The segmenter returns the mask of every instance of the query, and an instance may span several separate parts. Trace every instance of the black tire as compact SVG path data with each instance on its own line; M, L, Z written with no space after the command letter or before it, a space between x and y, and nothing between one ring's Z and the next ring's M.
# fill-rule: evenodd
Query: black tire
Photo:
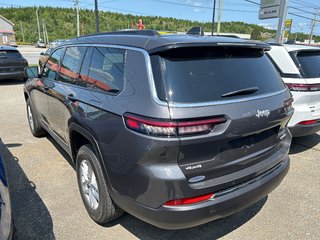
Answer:
M41 137L45 136L46 132L41 126L40 122L38 119L32 104L31 103L30 99L27 99L27 114L29 126L31 132L33 136L37 137ZM31 120L32 117L32 122Z
M78 152L76 162L76 167L78 184L82 200L89 215L95 222L102 225L114 220L122 215L125 212L117 206L113 201L110 196L106 182L101 165L94 151L92 146L88 144L81 147ZM99 198L98 205L94 207L90 206L89 200L88 200L90 188L89 183L83 183L84 179L80 168L84 166L88 166L88 161L91 165L92 171L95 177L98 190L96 188L95 190L98 194ZM90 180L86 182L91 182Z

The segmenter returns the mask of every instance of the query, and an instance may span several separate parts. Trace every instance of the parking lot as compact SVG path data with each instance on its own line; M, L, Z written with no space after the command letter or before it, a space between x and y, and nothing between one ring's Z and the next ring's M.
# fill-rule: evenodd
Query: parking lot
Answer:
M111 224L104 226L97 225L88 216L82 203L78 189L75 172L66 153L57 145L51 137L35 138L30 133L27 121L23 91L23 83L7 81L1 81L0 86L1 99L0 118L0 152L3 156L5 161L10 184L13 209L13 215L17 231L15 239L139 239L291 239L320 239L320 219L320 135L316 134L306 137L294 139L290 150L291 167L287 176L278 188L267 197L248 208L232 216L190 229L175 231L168 231L159 229L141 221L133 216L126 214ZM32 65L39 50L33 47L34 51L19 48Z
M39 56L41 52L45 52L46 50L46 48L37 48L33 46L27 45L20 45L18 48L18 49L28 61L29 64L38 64L39 60Z

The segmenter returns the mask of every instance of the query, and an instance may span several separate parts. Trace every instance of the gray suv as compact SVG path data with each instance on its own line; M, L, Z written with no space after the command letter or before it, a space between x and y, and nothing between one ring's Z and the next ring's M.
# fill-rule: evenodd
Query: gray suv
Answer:
M159 35L156 31L142 30L98 34L79 37L57 47L38 75L37 68L26 68L29 79L23 88L31 133L38 138L47 132L62 146L72 159L76 168L80 193L88 213L93 220L100 224L104 224L117 218L125 211L157 227L168 229L182 229L202 224L234 213L254 203L268 194L279 185L289 169L289 151L291 136L287 129L287 124L293 113L291 95L265 53L271 48L267 44L232 38L183 35Z

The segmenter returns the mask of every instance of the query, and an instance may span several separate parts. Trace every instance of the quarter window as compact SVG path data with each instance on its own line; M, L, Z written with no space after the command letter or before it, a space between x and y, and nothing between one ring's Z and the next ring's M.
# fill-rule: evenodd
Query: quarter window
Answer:
M86 87L108 92L116 94L122 90L124 82L125 62L125 55L126 51L122 49L109 48L101 47L94 47L92 50L88 51L83 64L79 81L79 84ZM92 51L90 65L87 57L90 55L90 51Z
M66 51L61 65L59 77L58 81L65 82L75 84L79 76L80 67L87 48L85 47L68 47Z
M320 76L320 51L316 50L310 50L308 51L302 51L297 54L297 57L300 64L301 69L303 73L303 76L307 78L319 78Z

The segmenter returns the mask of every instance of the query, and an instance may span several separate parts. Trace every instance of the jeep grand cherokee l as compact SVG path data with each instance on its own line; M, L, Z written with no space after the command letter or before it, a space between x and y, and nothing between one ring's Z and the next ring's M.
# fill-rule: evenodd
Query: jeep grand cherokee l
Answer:
M72 158L76 167L79 189L89 216L100 225L117 218L125 211L160 228L177 229L192 227L232 214L254 203L265 196L278 186L288 171L291 136L287 129L287 124L293 113L291 95L265 53L271 47L267 44L231 38L179 35L160 36L154 31L139 31L106 33L79 37L57 47L50 57L39 75L30 73L36 68L25 69L30 78L24 88L29 124L33 136L42 136L46 130L65 149Z

